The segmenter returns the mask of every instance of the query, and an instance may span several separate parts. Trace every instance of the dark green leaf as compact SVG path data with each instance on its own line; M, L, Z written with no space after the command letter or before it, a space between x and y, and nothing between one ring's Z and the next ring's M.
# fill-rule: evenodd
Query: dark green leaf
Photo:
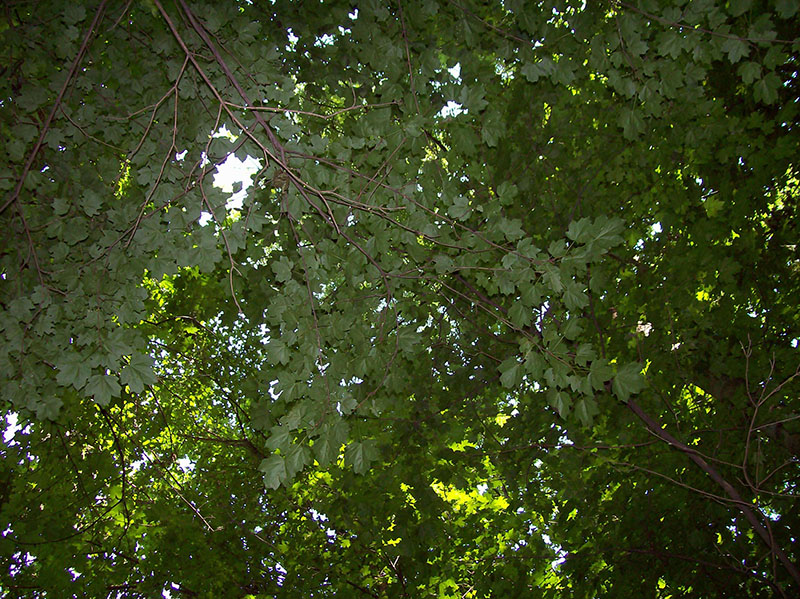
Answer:
M130 359L129 364L123 368L120 374L120 380L123 384L128 386L133 393L141 393L145 387L156 383L156 377L153 371L153 361L151 357L143 354L133 354Z
M374 446L374 442L370 440L362 442L351 442L347 447L345 451L345 464L353 469L356 474L362 474L366 473L371 462L377 458L377 452Z
M500 380L504 387L509 388L514 388L518 383L521 372L521 364L514 358L509 358L501 364L499 368L501 373Z
M630 395L639 393L644 388L645 380L641 373L641 365L637 363L629 363L618 369L612 383L612 389L615 395L623 402L628 401Z
M284 457L274 454L268 458L262 459L259 469L263 474L263 478L264 486L270 489L276 489L287 479L287 475Z
M595 400L590 398L582 398L575 403L574 412L584 426L591 426L593 419L599 412L597 405Z
M86 393L92 396L95 402L103 407L107 407L113 397L117 397L122 390L114 375L94 375L88 381L85 387Z

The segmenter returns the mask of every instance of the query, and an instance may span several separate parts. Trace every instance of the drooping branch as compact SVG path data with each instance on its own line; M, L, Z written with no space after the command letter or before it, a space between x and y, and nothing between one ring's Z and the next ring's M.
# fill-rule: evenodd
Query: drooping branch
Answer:
M628 408L640 419L653 434L671 446L683 453L724 490L726 494L746 518L754 530L795 581L796 585L800 588L800 571L785 552L777 544L773 536L760 521L748 502L745 501L734 487L694 449L678 440L668 432L651 416L640 407L634 400L630 399L627 403Z
M325 196L317 190L315 194L324 203L327 210L327 216L310 197L305 189L309 186L292 172L287 163L285 148L278 140L271 128L259 113L254 112L255 119L267 134L269 140L277 155L269 153L274 162L284 171L300 194L325 220L329 220L336 231L341 232ZM188 6L183 0L178 1L193 28L213 54L216 61L231 83L248 106L252 105L253 103L234 75L206 32L197 20Z
M55 115L60 108L64 96L82 60L90 41L105 10L107 0L103 0L97 10L94 18L85 35L81 46L60 89L55 101L43 125L36 143L31 151L19 177L16 186L9 197L0 208L0 215L18 199L27 176L50 128Z

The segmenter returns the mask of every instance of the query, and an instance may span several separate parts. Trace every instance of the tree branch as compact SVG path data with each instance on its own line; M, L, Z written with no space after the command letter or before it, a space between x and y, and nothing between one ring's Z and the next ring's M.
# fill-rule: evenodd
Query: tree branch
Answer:
M773 536L759 520L749 503L745 501L734 487L722 477L720 473L710 465L706 461L697 451L678 440L669 433L652 417L643 410L632 398L627 404L628 408L642 420L651 432L671 446L682 452L724 490L729 497L743 514L754 530L791 576L797 586L800 587L800 572L797 567L777 544Z

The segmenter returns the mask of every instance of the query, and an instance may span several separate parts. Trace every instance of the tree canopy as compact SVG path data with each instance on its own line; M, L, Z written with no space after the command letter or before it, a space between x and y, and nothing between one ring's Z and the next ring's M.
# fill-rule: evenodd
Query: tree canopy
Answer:
M0 407L8 425L0 449L0 594L5 597L499 597L796 597L800 591L800 351L798 169L800 19L797 0L275 1L130 0L126 2L6 1L2 15L0 257ZM231 155L256 166L250 187L222 188L214 180Z

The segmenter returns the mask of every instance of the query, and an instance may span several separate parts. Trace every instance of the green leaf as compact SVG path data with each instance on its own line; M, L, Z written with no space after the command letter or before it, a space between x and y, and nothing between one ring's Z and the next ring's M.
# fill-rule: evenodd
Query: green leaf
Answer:
M520 263L520 259L516 255L512 253L508 253L502 258L501 264L504 269L511 270Z
M591 344L589 343L582 343L578 348L576 352L575 359L576 364L580 366L584 366L588 363L596 358L596 354Z
M107 407L113 397L118 397L121 390L121 388L115 376L109 375L94 375L89 380L85 387L85 392L93 397L94 401L99 405L103 407Z
M70 25L78 23L84 20L86 16L86 12L84 7L78 4L70 4L65 7L64 18L65 22Z
M451 218L462 221L466 220L469 216L471 212L470 204L468 199L462 196L458 196L453 201L453 205L448 208L448 214Z
M616 217L610 218L604 215L602 215L595 220L590 229L590 240L587 244L587 249L596 257L603 254L609 249L619 244L623 241L621 234L624 229L624 224L622 220Z
M619 118L619 124L623 129L624 137L629 140L633 140L644 132L645 128L645 123L643 117L637 109L623 109Z
M214 270L216 264L221 258L220 252L217 246L217 240L214 236L210 226L202 229L196 234L199 238L194 252L194 259L201 272L210 272ZM162 244L163 240L157 243Z
M595 390L603 390L607 381L611 379L614 374L613 369L606 359L600 358L593 361L590 368L589 380L592 386Z
M572 240L578 243L585 243L591 239L592 239L592 222L587 216L577 221L572 221L567 230L567 237Z
M737 17L750 10L752 4L752 0L730 0L729 11L732 16Z
M762 78L755 83L754 94L757 101L760 101L766 104L774 104L778 99L778 90L781 85L780 80L775 73L769 72Z
M516 185L507 181L503 181L497 188L496 193L502 205L512 205L518 196L519 190Z
M287 479L292 479L297 473L301 471L308 462L310 457L310 453L307 447L295 444L290 446L286 454L285 461L285 467Z
M54 213L58 216L62 216L66 215L69 211L71 206L69 201L65 199L61 198L54 198L52 205Z
M728 56L730 62L734 64L750 53L750 49L748 43L743 40L736 38L727 38L723 44L722 49Z
M542 297L543 293L540 285L532 284L525 284L520 287L521 298L525 305L539 307L542 303Z
M279 260L272 262L271 267L272 271L275 273L277 281L282 282L288 282L292 277L292 272L293 262L289 260L285 257L281 257Z
M271 428L270 435L266 442L266 446L273 451L280 450L283 452L287 451L291 443L290 430L289 426L284 426L276 425Z
M251 426L257 430L265 430L270 426L272 421L270 413L270 402L263 400L254 404L251 410Z
M531 323L533 315L532 311L521 302L515 302L508 311L509 318L514 325L519 328L523 328L527 326Z
M563 328L562 333L565 338L571 341L575 340L579 337L583 330L583 319L573 315L567 321Z
M685 46L685 37L680 31L666 31L660 33L658 36L658 52L663 56L668 56L672 59L678 58L682 52Z
M419 338L419 334L410 327L404 327L397 330L397 341L398 349L406 353L413 353L416 347L418 347Z
M370 463L377 458L377 453L373 440L367 440L362 442L358 441L351 442L346 448L345 453L345 464L353 469L356 474L365 474L369 469Z
M289 363L290 359L290 351L286 344L279 338L274 338L269 341L266 346L269 359L274 364L280 364L285 365Z
M91 369L86 359L81 355L76 352L68 351L61 354L59 360L55 363L58 370L56 379L59 385L66 387L72 385L75 389L80 390L87 382L91 373Z
M487 111L486 116L483 121L481 132L481 138L488 147L497 147L499 141L505 132L505 123L502 119L501 115L495 111Z
M546 57L539 61L534 63L525 63L521 69L521 71L525 78L531 83L536 83L541 77L551 75L555 69L555 64L550 57Z
M417 116L405 122L405 131L408 136L413 138L422 135L423 131L424 124L424 120L421 116L417 115Z
M542 75L542 69L535 63L526 63L520 68L521 72L526 79L531 83L536 83Z
M563 418L567 418L570 413L572 405L572 400L567 392L551 389L548 395L548 401L551 406L558 411L559 415Z
M797 427L798 213L797 1L687 0L620 2L207 2L156 4L143 0L97 12L97 3L17 2L3 14L0 189L0 395L7 419L0 471L0 552L6 556L0 587L53 597L99 596L128 584L133 595L160 596L169 578L173 595L352 596L354 588L383 597L512 597L529 587L548 597L643 596L791 596L792 580L784 565L757 561L765 545L733 503L722 506L701 493L675 493L674 480L707 490L715 484L684 452L671 451L622 403L648 393L647 380L669 395L669 412L646 400L641 408L718 461L720 474L736 486L738 473L723 464L745 464L758 479L746 501L773 508L773 546L793 558L800 519L781 498L791 498ZM619 567L620 549L641 547L642 541L693 556L737 556L749 565L712 576L678 559L661 568ZM725 409L719 391L745 375L758 390L765 429ZM266 488L254 489L251 474L260 467ZM188 47L182 48L163 16L169 16ZM653 323L649 337L636 333L637 323ZM658 476L639 477L657 459ZM724 430L722 444L701 432ZM554 565L559 546L572 557Z
M128 386L133 393L141 393L145 387L155 384L156 378L153 369L153 359L149 356L137 353L132 355L128 365L123 368L120 374L120 380L123 384Z
M339 411L344 415L347 415L353 412L358 405L358 402L351 396L346 396L341 399L338 406Z
M323 433L319 438L314 441L313 450L316 459L322 467L328 466L338 455L338 449L334 448L328 435Z
M545 267L543 278L544 283L556 294L560 294L564 288L559 269L548 264Z
M60 410L64 403L58 397L48 397L46 398L40 398L36 405L36 416L40 421L48 420L53 421L57 420Z
M577 284L574 280L568 280L564 286L564 294L563 296L566 307L571 312L580 312L584 307L588 305L588 297L584 292L581 286Z
M750 84L761 78L761 65L755 62L749 61L741 64L738 69L738 72L742 78L742 81L746 84Z
M435 269L438 274L444 274L453 270L454 266L453 260L449 256L442 254L438 254L434 259Z
M301 423L302 423L307 411L307 404L300 402L302 403L295 403L286 415L284 415L280 420L282 425L289 430L295 430L300 427Z
M703 202L703 207L705 211L709 218L713 218L721 211L725 204L716 196L712 196L707 198Z
M459 100L469 111L477 114L483 111L486 106L488 106L488 102L485 98L486 91L484 86L481 84L474 84L469 86L465 86L462 90Z
M539 352L535 349L531 349L526 355L525 360L525 372L532 381L539 381L543 374L546 366L546 362Z
M599 412L596 401L591 398L582 398L576 402L574 409L575 414L584 426L591 426L593 419Z
M641 364L635 363L629 363L618 369L616 374L612 382L612 390L617 397L623 402L627 402L631 395L639 393L644 387L645 381L641 371Z
M524 232L521 227L521 222L517 219L511 219L501 218L498 226L508 240L513 242L524 236Z
M778 0L776 4L776 9L780 17L786 19L790 19L797 13L799 1L797 0Z
M341 449L347 438L348 428L346 422L339 420L335 424L325 426L321 434L314 442L313 450L317 460L321 466L325 467L334 459L338 457Z
M499 369L501 373L500 380L503 386L510 389L515 387L519 381L521 373L521 365L514 356L506 360L500 365Z
M87 190L80 202L81 207L86 215L90 217L94 217L101 212L103 202L101 197L95 192L91 190Z
M568 251L568 247L563 240L553 240L548 247L548 252L555 258L560 258L564 256Z
M278 488L287 478L287 474L285 464L285 460L281 455L274 454L262 460L259 466L259 470L263 473L263 479L265 487L273 490Z

